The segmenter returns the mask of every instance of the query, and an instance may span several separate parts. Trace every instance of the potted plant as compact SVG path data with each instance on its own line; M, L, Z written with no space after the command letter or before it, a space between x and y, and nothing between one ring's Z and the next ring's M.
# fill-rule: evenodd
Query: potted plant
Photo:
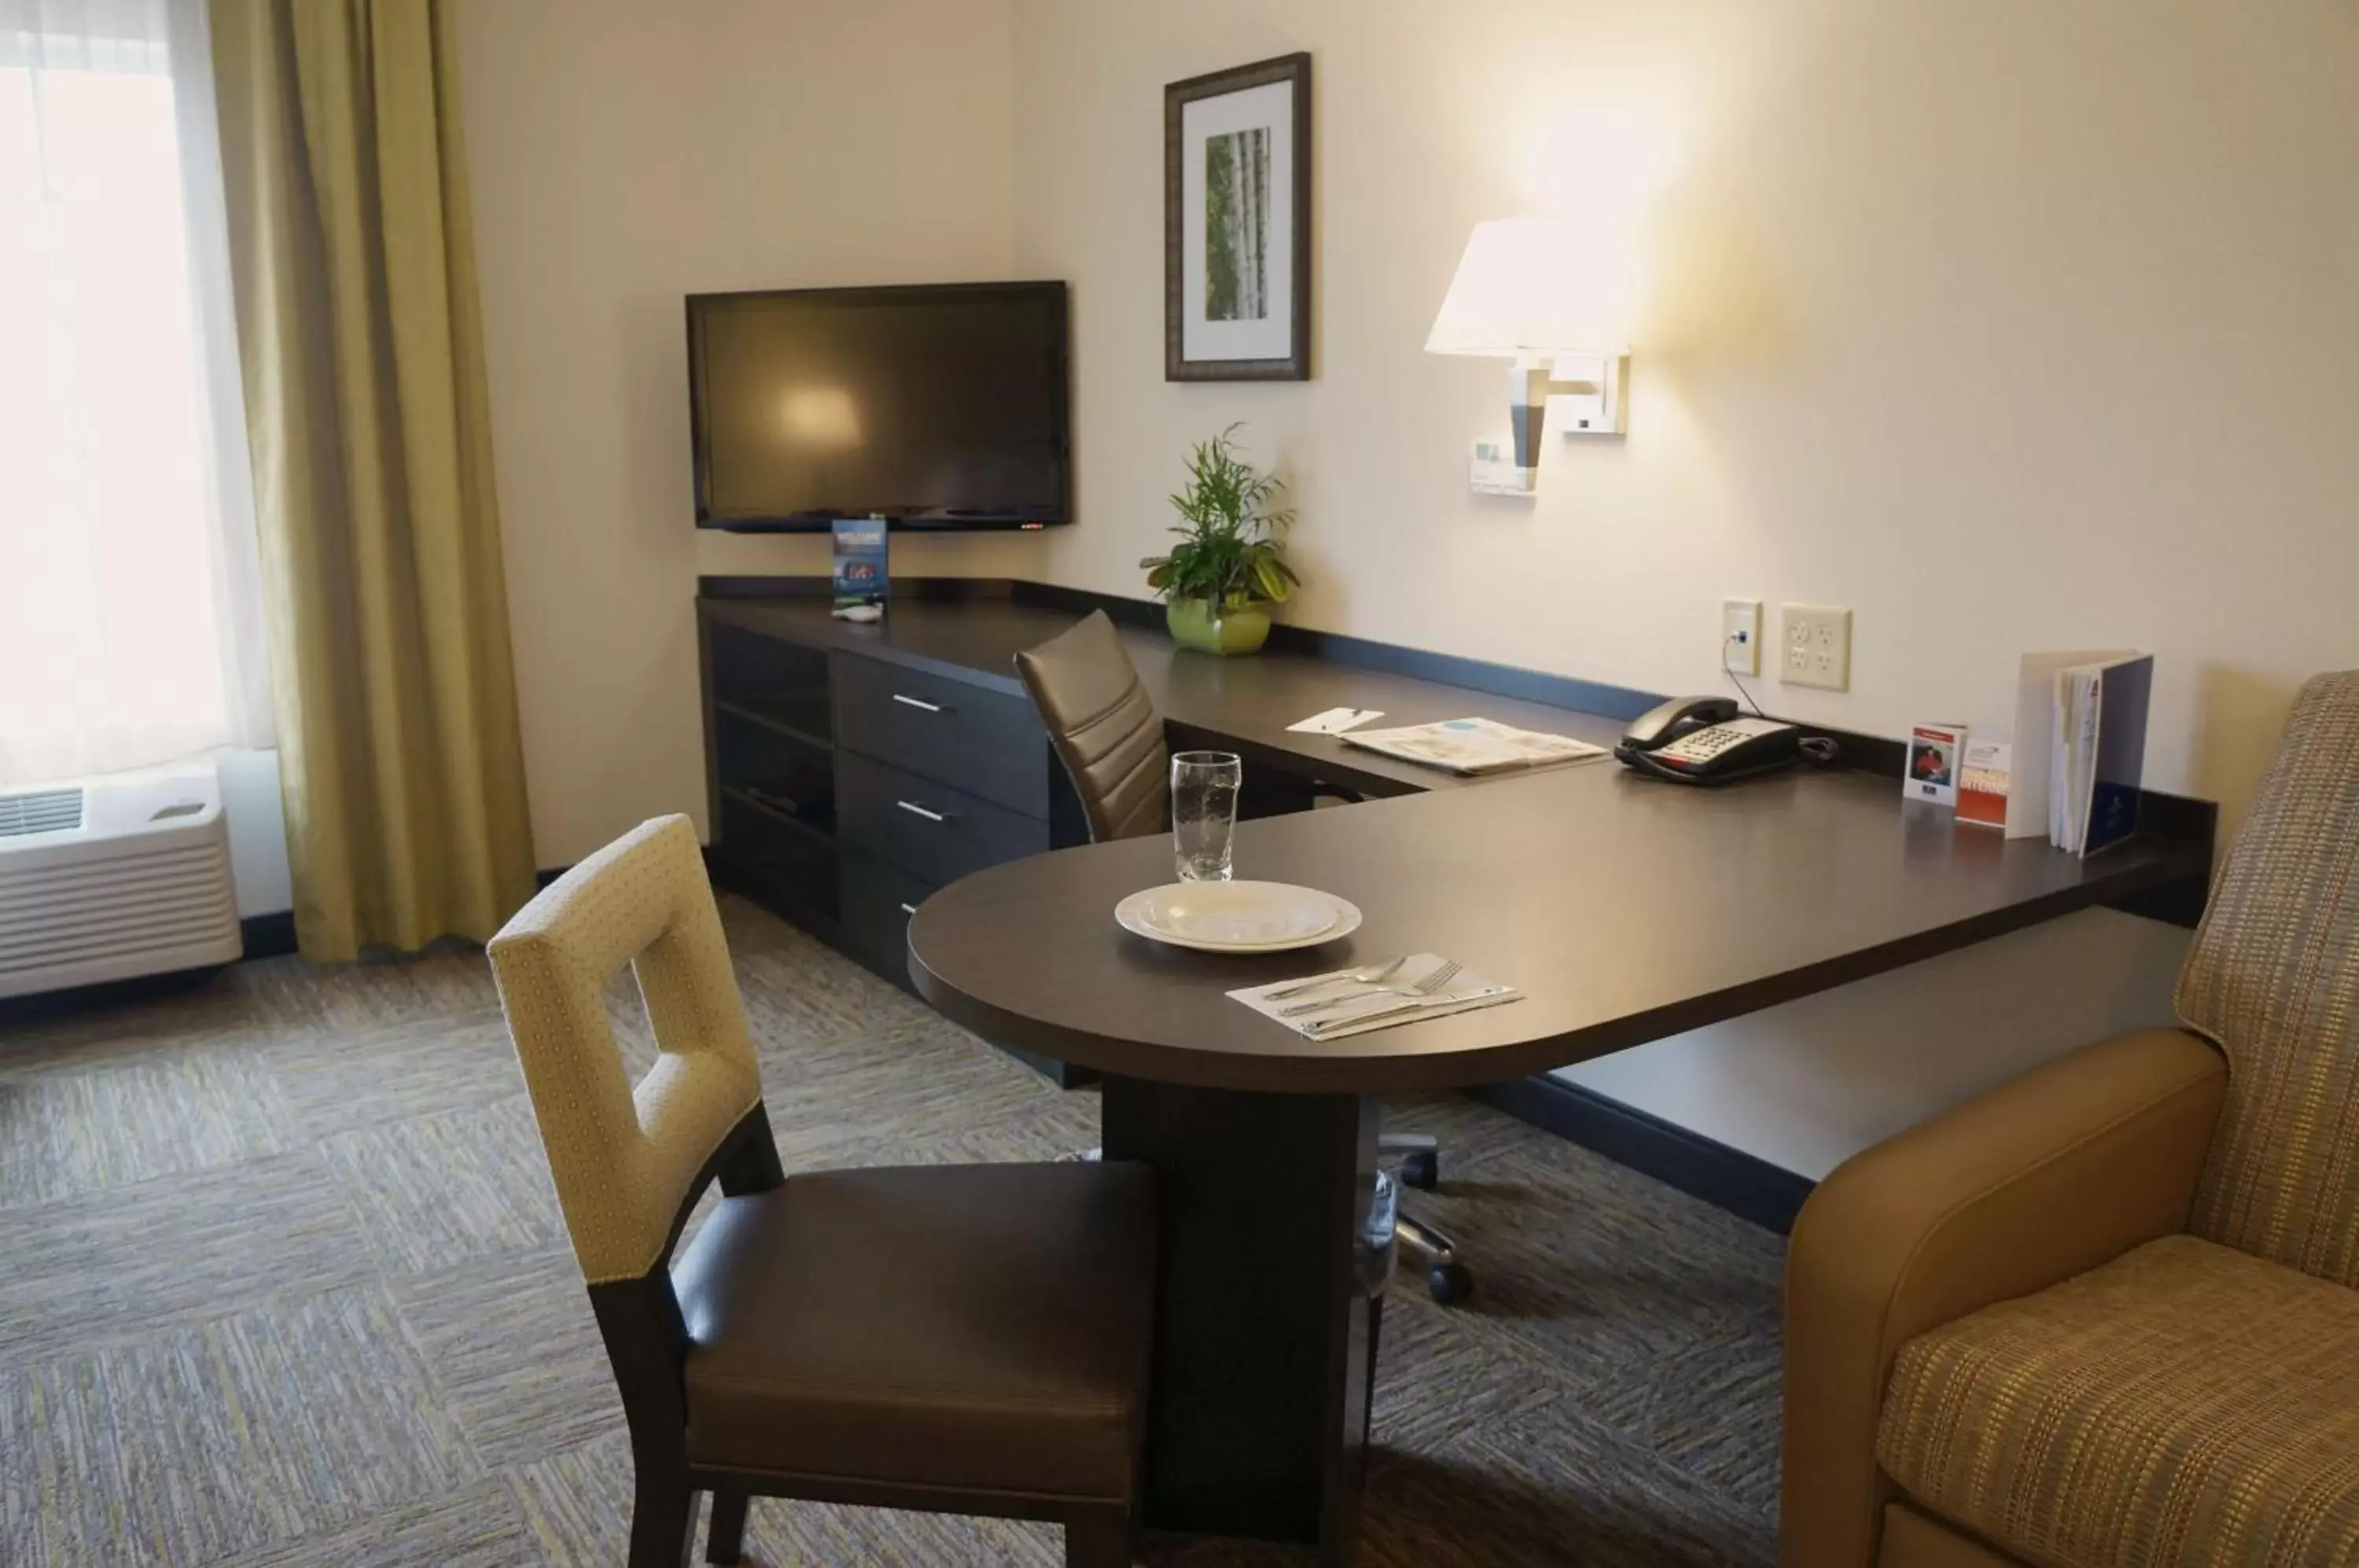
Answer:
M1189 484L1169 499L1181 521L1169 530L1182 537L1166 554L1143 559L1148 586L1167 600L1167 625L1180 645L1222 655L1248 654L1261 648L1270 629L1266 605L1286 601L1299 579L1285 559L1283 537L1295 514L1273 506L1285 490L1282 479L1257 471L1236 454L1234 424L1213 438L1195 445L1188 460Z

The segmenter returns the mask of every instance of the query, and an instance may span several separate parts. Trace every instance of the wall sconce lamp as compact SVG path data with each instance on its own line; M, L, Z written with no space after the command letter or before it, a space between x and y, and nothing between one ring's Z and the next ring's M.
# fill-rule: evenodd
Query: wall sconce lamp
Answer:
M1561 220L1526 216L1475 224L1425 346L1429 353L1506 358L1513 462L1501 463L1494 443L1476 442L1475 487L1511 494L1536 493L1540 441L1549 397L1565 397L1574 433L1621 435L1626 430L1629 290L1627 271L1616 251L1592 228Z

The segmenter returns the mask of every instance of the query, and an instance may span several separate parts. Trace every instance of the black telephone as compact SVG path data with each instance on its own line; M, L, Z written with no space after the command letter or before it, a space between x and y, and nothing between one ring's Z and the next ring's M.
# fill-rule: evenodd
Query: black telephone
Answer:
M1718 695L1672 699L1635 720L1614 752L1618 759L1643 774L1683 783L1710 786L1792 765L1801 754L1802 732L1795 726L1761 717L1742 717L1736 702Z

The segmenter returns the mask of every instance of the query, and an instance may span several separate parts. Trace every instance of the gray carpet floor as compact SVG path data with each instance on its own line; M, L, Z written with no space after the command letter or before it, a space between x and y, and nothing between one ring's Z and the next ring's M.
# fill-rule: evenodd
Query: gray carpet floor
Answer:
M321 968L290 958L245 964L168 996L0 1027L0 1561L16 1568L194 1564L475 1568L621 1563L631 1475L621 1418L482 956L451 952L397 964ZM1402 1288L1387 1307L1365 1551L1370 1567L1767 1564L1775 1554L1778 1238L1472 1103L1447 1096L1388 1106L1391 1122L1445 1138L1445 1192L1419 1197L1432 1217L1460 1231L1482 1285L1474 1304L1447 1311ZM1095 1097L1065 1094L771 917L733 900L723 905L787 1167L1054 1157L1095 1141ZM763 1564L1042 1565L1062 1562L1053 1529L756 1500L747 1558ZM1295 1559L1209 1543L1158 1544L1157 1563L1205 1568ZM614 998L620 1037L642 1062L653 1049L626 985Z

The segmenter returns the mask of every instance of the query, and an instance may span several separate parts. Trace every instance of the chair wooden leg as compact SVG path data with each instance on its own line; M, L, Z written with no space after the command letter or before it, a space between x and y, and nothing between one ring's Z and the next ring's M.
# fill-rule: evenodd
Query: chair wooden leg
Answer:
M709 1564L729 1565L736 1563L740 1557L749 1500L747 1492L741 1487L720 1487L714 1491L710 1520L708 1525L706 1560Z
M1131 1568L1134 1559L1135 1523L1127 1508L1112 1507L1067 1516L1064 1526L1066 1568Z
M692 1555L695 1496L689 1488L683 1472L657 1470L642 1465L637 1475L632 1524L629 1568L686 1568Z

